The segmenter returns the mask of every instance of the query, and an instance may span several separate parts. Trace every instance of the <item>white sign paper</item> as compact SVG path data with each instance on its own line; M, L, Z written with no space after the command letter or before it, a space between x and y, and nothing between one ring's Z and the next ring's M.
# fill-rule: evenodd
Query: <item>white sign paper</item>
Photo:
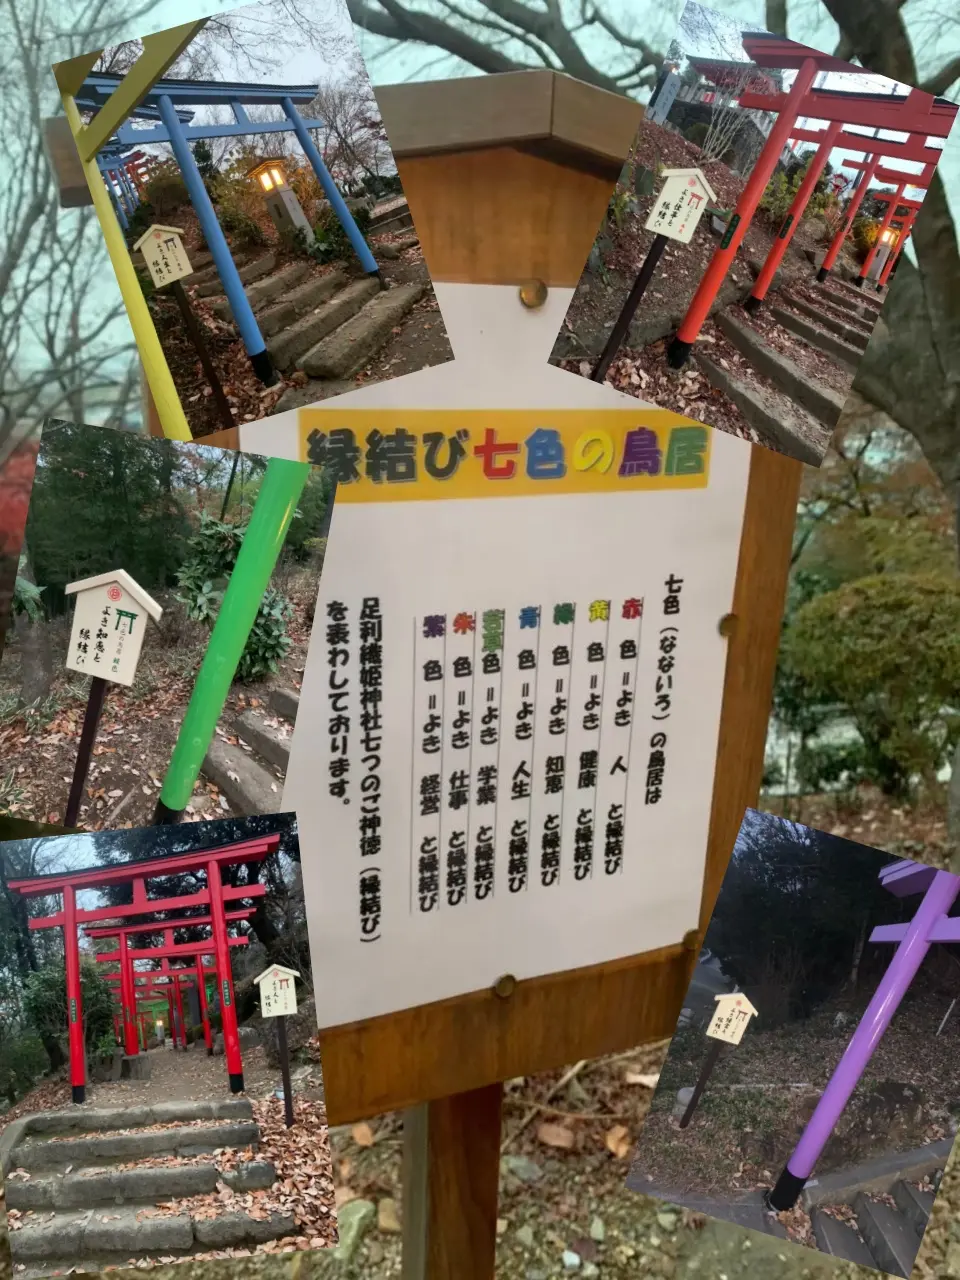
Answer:
M701 171L697 169L663 170L665 181L645 224L645 229L683 243L689 242L708 204L717 199Z
M128 687L133 683L149 619L158 620L163 610L126 574L119 571L115 576L108 574L66 587L67 594L77 594L66 664L66 668Z
M181 239L182 230L154 224L137 242L135 247L142 252L155 286L159 288L190 275L193 271Z
M551 368L545 361L571 291L554 290L543 313L527 312L507 287L447 286L437 291L457 360L300 413L299 433L315 460L352 468L359 480L340 480L281 807L297 811L311 950L318 972L337 970L338 981L317 987L318 1024L328 1027L490 987L505 972L521 979L611 960L679 942L699 917L726 651L717 623L731 609L751 448L747 443ZM709 440L708 474L696 475L696 436ZM287 426L271 451L298 456ZM253 423L242 447L258 448Z
M734 1045L739 1044L752 1017L757 1016L758 1011L742 993L733 993L716 996L717 1006L706 1032L706 1036Z
M297 1005L295 986L295 979L299 976L296 972L282 966L275 965L255 979L259 990L262 1017L285 1016L296 1013Z

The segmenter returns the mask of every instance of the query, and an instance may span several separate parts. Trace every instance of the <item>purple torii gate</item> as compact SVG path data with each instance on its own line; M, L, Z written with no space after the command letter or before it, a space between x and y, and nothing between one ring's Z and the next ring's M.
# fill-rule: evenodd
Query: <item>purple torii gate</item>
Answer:
M906 923L878 926L870 935L870 942L898 944L892 959L798 1143L773 1189L764 1193L764 1203L776 1213L794 1207L850 1097L932 944L937 943L960 943L960 918L948 914L960 895L960 876L902 859L884 867L880 873L881 884L898 898L924 893L913 919Z

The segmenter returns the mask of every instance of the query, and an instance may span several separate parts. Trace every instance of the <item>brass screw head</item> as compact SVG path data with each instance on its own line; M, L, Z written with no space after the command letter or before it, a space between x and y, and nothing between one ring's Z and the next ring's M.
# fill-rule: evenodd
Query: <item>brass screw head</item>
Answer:
M721 618L718 624L718 630L720 635L724 638L731 638L735 633L738 620L736 615L732 613L728 613Z
M689 951L699 950L699 931L695 929L689 931L684 935L683 942L683 947Z
M519 298L523 306L529 309L538 309L543 306L547 298L548 292L546 284L541 279L531 279L522 283L519 289Z
M498 978L493 987L494 994L501 999L509 998L513 993L517 985L517 980L513 975L507 974Z

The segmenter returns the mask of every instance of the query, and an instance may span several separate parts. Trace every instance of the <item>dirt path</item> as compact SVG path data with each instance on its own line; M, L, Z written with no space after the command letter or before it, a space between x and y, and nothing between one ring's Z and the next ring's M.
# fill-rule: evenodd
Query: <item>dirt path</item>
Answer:
M150 1105L160 1102L216 1100L230 1095L224 1055L209 1056L202 1045L194 1045L185 1050L174 1050L168 1040L166 1046L149 1051L150 1079L95 1083L88 1087L88 1100L93 1107L99 1108ZM263 1046L243 1049L244 1082L248 1094L255 1097L268 1097L279 1086L279 1071L267 1065Z

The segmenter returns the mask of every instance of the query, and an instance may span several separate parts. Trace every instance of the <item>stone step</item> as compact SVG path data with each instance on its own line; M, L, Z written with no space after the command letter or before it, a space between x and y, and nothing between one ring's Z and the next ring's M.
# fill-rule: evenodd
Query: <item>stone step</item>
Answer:
M933 1193L918 1188L911 1183L900 1180L893 1186L892 1195L900 1211L921 1239L926 1228L935 1198Z
M406 200L400 200L395 204L380 209L374 208L368 225L370 232L381 229L386 223L400 217L409 215L409 208Z
M298 711L300 695L298 691L284 687L276 687L270 690L268 697L268 706L274 714L285 719L291 724L295 723Z
M347 282L347 276L340 270L335 270L323 276L310 278L292 290L282 299L258 313L257 319L262 335L267 338L290 326L301 317L315 310Z
M282 794L282 784L272 772L260 764L239 746L228 743L216 736L211 744L203 763L202 770L205 776L219 788L236 814L249 815L279 812Z
M367 301L379 294L381 286L377 278L369 276L351 282L311 313L267 340L267 348L277 368L283 371L290 369L299 359L340 326L356 315Z
M802 1198L807 1209L816 1204L852 1204L857 1193L890 1193L899 1180L919 1181L926 1176L932 1176L945 1167L953 1146L953 1138L947 1138L908 1152L895 1152L878 1157L854 1167L812 1178L805 1186Z
M782 326L834 361L855 371L859 364L866 346L866 341L862 345L854 345L785 309L775 306L770 309L771 316Z
M364 306L352 319L341 325L299 359L296 365L310 376L325 378L342 378L362 367L373 353L383 345L391 331L410 310L423 294L426 287L423 283L415 282L383 291Z
M276 266L276 258L274 254L270 253L239 267L239 274L241 281L244 285L251 284L272 272ZM209 279L199 284L196 289L197 296L202 298L214 296L223 293L223 287L218 273L214 269L214 275Z
M819 325L840 337L848 344L861 350L865 350L872 332L864 320L859 320L851 314L849 323L832 314L824 305L818 309L804 299L788 293L785 298L793 308Z
M181 1122L216 1120L253 1120L253 1113L251 1101L245 1098L228 1098L219 1100L158 1102L151 1105L97 1109L75 1107L67 1111L57 1111L41 1113L28 1117L27 1131L32 1134L44 1133L48 1136L67 1136L82 1133L102 1133L107 1131Z
M214 1162L172 1164L120 1169L93 1167L26 1180L8 1178L5 1187L8 1207L23 1211L88 1208L105 1204L154 1204L170 1199L215 1192L220 1181L238 1193L270 1188L276 1179L275 1167L267 1161L240 1162L235 1170L221 1172Z
M238 736L262 758L285 773L289 760L291 736L289 726L271 726L254 710L247 710L237 717L235 723Z
M876 1268L877 1264L869 1250L853 1226L832 1216L819 1207L814 1207L810 1215L814 1237L818 1248L823 1253L864 1266Z
M823 425L804 409L790 401L770 395L762 389L746 383L699 351L694 351L694 359L711 384L731 399L748 423L767 439L772 440L787 454L815 467L821 464L829 442L830 434Z
M233 1123L219 1123L103 1135L99 1134L60 1140L38 1139L29 1136L11 1152L11 1166L29 1171L64 1171L70 1168L101 1166L135 1160L144 1156L163 1154L181 1156L203 1155L225 1147L240 1149L255 1145L259 1137L259 1127L254 1121L240 1121Z
M276 273L263 276L245 289L246 296L254 312L270 303L275 301L285 293L301 283L310 270L310 264L306 262L294 262ZM223 319L229 319L233 316L228 298L224 297L215 298L211 304L212 311Z
M856 1196L854 1203L859 1230L875 1260L876 1265L889 1274L909 1277L920 1246L920 1237L903 1215L882 1202L861 1193Z
M864 306L860 298L852 295L850 291L841 292L824 284L824 295L829 304L848 312L859 321L868 324L872 330L878 317L874 309Z
M842 292L859 301L865 307L878 313L882 306L882 299L877 293L871 282L866 282L861 287L849 280L837 279L836 283Z
M833 433L843 408L845 397L833 388L813 381L805 370L768 345L758 333L726 312L719 312L714 319L726 337L752 365L790 399L804 408Z
M415 234L393 242L386 242L376 245L374 250L375 256L389 260L397 260L405 250L419 244L419 238Z
M213 1218L194 1217L190 1213L120 1207L111 1213L94 1210L57 1213L38 1219L26 1218L10 1237L12 1258L18 1269L31 1263L48 1265L60 1259L74 1267L77 1261L93 1260L108 1264L127 1259L148 1259L257 1244L296 1233L294 1215L274 1213L261 1220L241 1212L228 1212Z
M274 408L273 413L283 413L318 404L326 400L358 390L357 382L352 379L338 379L326 380L314 378L308 379L302 384L287 386Z
M409 211L399 211L394 214L371 226L368 235L381 234L387 232L394 233L413 226L413 219Z

